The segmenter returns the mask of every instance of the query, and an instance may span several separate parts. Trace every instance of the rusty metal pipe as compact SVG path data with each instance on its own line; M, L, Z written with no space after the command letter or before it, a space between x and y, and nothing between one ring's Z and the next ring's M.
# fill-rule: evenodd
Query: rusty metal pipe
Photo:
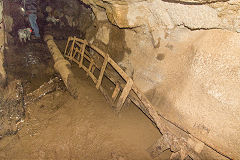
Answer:
M77 98L77 91L76 86L73 85L76 84L77 84L73 74L70 68L71 66L71 64L66 60L65 60L60 51L55 43L53 39L53 36L49 35L45 35L44 38L44 40L47 44L49 50L53 58L55 65L54 63L54 68L61 76L64 82L64 83L68 90L71 94L73 96L76 98Z

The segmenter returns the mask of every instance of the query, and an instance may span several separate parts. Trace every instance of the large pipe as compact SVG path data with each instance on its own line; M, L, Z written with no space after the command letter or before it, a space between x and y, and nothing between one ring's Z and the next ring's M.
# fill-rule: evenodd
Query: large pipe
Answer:
M55 63L54 66L55 70L60 74L68 90L71 93L72 97L73 95L76 99L78 94L77 95L76 79L75 79L73 74L70 68L71 66L71 64L66 60L65 60L60 51L55 43L53 39L53 36L49 35L45 35L44 38L44 40L47 44L50 52L52 56Z

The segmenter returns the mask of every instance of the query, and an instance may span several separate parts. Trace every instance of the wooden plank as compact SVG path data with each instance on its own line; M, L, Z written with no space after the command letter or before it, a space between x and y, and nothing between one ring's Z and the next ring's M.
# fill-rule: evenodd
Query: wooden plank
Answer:
M74 49L75 41L76 37L74 37L71 47L69 54L70 60L72 60L72 53Z
M80 63L77 59L73 59L74 62L78 64Z
M85 48L86 47L86 43L83 43L83 46L81 52L81 57L79 65L80 69L83 65L83 61Z
M92 59L91 58L90 64L88 70L89 73L91 73L91 70L94 63Z
M74 42L78 45L76 46L79 46L81 49L83 45L83 43L80 43L77 41Z
M85 58L90 62L91 62L91 58L90 58L86 55L84 53L84 58Z
M127 82L126 86L125 86L119 99L116 107L117 112L119 112L121 109L126 99L129 94L130 90L131 91L133 83L133 80L131 79L130 78Z
M92 79L95 84L97 83L97 79L90 71L89 75Z
M132 85L131 83L133 83L132 81L124 71L110 58L107 58L107 62L106 59L105 57L104 63L101 69L101 72L99 78L96 85L100 87L104 71L106 67L108 61L111 64L117 72L126 80L130 81L130 83L127 83L127 84L124 89L119 99L117 106L117 110L119 110L120 111L122 106L128 95L131 89ZM142 96L142 93L137 89L135 85L133 85L134 89L135 89L134 92L135 92L137 96L146 108L147 109L146 111L151 115L151 119L155 121L156 123L156 119L160 119L156 117L158 116L157 115L156 110L154 114L154 110L152 107L150 103L146 98L147 97ZM109 77L109 78L113 83L117 84L114 79L114 78ZM96 51L97 51L100 50L93 46L90 46ZM89 69L84 66L83 69L86 71ZM104 56L105 53L104 52L100 52L102 53L100 54ZM136 98L134 98L135 103L137 102ZM80 57L83 59L84 56ZM158 125L157 125L158 127L160 126ZM139 102L138 105L140 104ZM160 127L159 129L161 130ZM162 127L164 128L166 127ZM165 130L167 129L163 129Z
M93 49L94 50L103 57L106 57L104 56L109 55L107 54L95 46L90 44L89 43L89 47Z
M78 60L80 58L82 51L78 49L76 49L78 53L79 52L80 53L78 57ZM88 56L84 54L84 58L86 58L90 63L91 61L91 60Z
M80 38L75 38L75 40L81 43L85 43L87 44L89 43L85 40L79 39Z
M120 87L119 83L117 83L112 95L113 102L115 102L116 99L120 91Z
M91 55L90 52L89 53L86 49L85 51L86 55Z
M72 58L73 59L75 59L76 54L78 51L77 47L76 49L75 47L74 52Z
M87 73L88 69L86 66L82 65L82 70L83 68L85 72L86 71Z
M91 58L91 60L88 70L85 72L87 72L87 76L90 76L96 85L97 82L97 79L93 74L91 71L92 67L94 64L93 60Z
M66 55L66 54L70 40L72 38L69 37L65 48L64 55L65 57Z
M125 81L127 81L131 78L116 64L110 57L109 62L113 67L121 76Z
M78 48L77 51L78 53L77 60L80 61L81 52ZM81 48L80 47L80 49L81 49Z
M108 95L105 89L101 86L100 85L99 89L102 93L109 104L112 106L113 104L112 100Z
M75 44L76 42L77 47L74 49L77 49L77 53L79 53L77 57L80 62L80 58L83 47L84 44L80 44L80 43L76 41ZM78 46L79 48L80 49L77 48Z
M94 64L91 71L92 73L93 74L96 68L96 65Z
M67 55L64 56L69 59L71 58Z
M104 72L106 68L109 58L109 55L107 54L104 59L104 60L100 73L97 84L96 83L96 87L98 90L100 86L103 78Z
M71 42L74 38L75 37L69 37L70 39Z
M161 119L160 118L159 114L157 112L154 107L153 107L149 101L141 91L137 88L135 84L132 87L133 91L135 92L137 96L143 104L144 105L146 109L152 117L154 121L159 129L161 133L168 133L169 131L169 130L166 125L163 124Z

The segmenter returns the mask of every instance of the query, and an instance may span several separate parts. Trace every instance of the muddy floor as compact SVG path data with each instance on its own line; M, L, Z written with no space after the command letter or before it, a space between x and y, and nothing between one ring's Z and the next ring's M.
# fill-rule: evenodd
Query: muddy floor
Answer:
M137 107L132 104L124 107L121 113L117 115L112 108L106 101L104 97L95 87L85 72L77 68L73 68L78 77L80 94L78 99L73 98L64 87L60 87L33 102L29 103L25 107L25 116L21 122L21 126L15 134L6 136L0 140L0 159L18 159L22 160L45 159L71 159L94 160L147 160L151 158L146 150L149 147L161 136L159 132L152 123ZM18 78L22 82L25 95L39 88L44 83L57 76L53 68L53 64L50 53L46 50L47 48L44 43L34 43L30 42L23 46L11 46L6 53L6 67L8 75L8 81L13 81ZM169 159L169 151L161 155L159 159ZM64 44L64 39L58 42Z

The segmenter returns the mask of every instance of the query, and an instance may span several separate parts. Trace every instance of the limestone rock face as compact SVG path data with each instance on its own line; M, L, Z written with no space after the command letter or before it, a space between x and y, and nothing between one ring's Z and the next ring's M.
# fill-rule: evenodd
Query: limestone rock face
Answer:
M194 3L198 4L209 3L217 2L220 0L174 0L174 2L180 2L185 3L183 2L188 3L193 3L194 5ZM221 0L223 1L225 0Z
M132 28L142 26L148 26L150 30L155 30L160 27L170 29L181 25L191 29L199 29L222 28L237 31L239 30L239 1L237 0L226 1L204 0L183 0L169 1L165 0L163 1L159 0L147 1L137 1L133 0L129 1L111 1L113 0L102 1L98 0L94 1L83 0L85 3L95 7L99 6L105 9L107 15L110 22L122 28ZM184 3L186 2L194 2L192 3Z
M110 29L106 26L103 25L103 26L99 28L96 36L97 39L100 40L106 45L109 43L109 39Z
M193 135L197 137L214 148L231 157L238 159L240 156L239 148L240 144L239 138L240 132L240 122L238 117L240 116L239 107L240 90L239 86L240 82L239 72L240 60L239 52L240 48L240 34L231 32L219 30L201 31L190 31L184 28L177 29L169 34L167 40L161 40L161 44L159 48L154 48L150 37L146 34L140 34L126 29L126 41L128 46L132 52L128 57L129 61L132 65L134 69L133 79L136 85L144 91L149 99L161 115L180 126Z
M240 88L238 87L240 83L239 70L240 63L239 48L240 37L239 34L218 30L211 31L205 31L199 34L192 44L190 49L172 56L171 58L163 60L162 62L168 64L159 68L163 72L162 76L164 77L161 83L157 86L153 96L152 103L158 108L159 112L168 118L177 123L189 132L220 151L238 159L240 155L239 149L240 143L239 139L240 131L240 122L238 117L240 116L239 108Z

